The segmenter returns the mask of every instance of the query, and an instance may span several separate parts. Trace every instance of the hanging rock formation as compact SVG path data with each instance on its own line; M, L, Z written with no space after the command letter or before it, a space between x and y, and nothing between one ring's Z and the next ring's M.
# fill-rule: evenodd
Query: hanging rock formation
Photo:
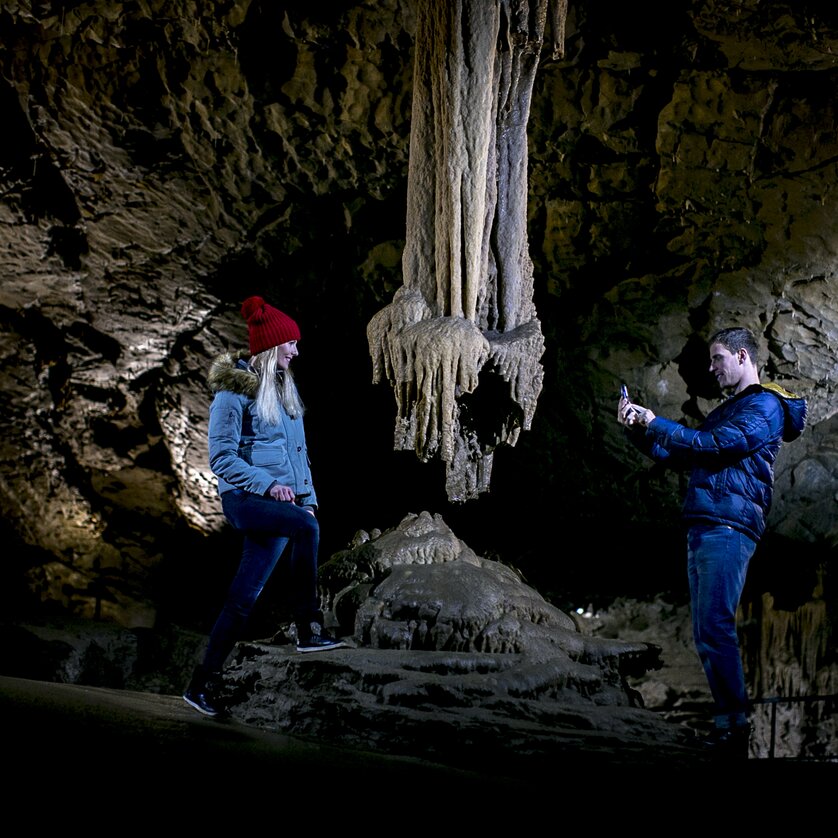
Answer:
M397 450L414 450L423 462L436 456L446 464L446 487L449 500L463 502L489 490L494 449L500 444L515 445L521 430L529 430L542 386L543 337L533 302L533 269L527 241L527 128L533 84L542 50L549 0L449 3L444 0L422 0L418 5L408 188L406 239L402 262L404 282L390 305L373 317L367 328L375 383L387 378L396 393L397 411L394 445ZM483 401L475 392L491 377L500 382ZM554 16L557 38L562 36L566 3Z

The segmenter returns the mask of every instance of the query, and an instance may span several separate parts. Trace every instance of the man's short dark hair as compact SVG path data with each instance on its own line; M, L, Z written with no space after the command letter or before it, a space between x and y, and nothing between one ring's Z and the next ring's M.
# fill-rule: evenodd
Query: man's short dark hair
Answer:
M718 343L725 347L728 351L734 354L741 349L745 349L753 363L757 363L758 346L755 338L753 334L749 329L735 327L722 329L716 332L709 340L708 346Z

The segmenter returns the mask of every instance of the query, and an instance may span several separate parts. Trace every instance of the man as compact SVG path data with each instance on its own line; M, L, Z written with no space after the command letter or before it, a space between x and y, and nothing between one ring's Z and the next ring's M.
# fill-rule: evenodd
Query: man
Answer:
M704 741L706 747L721 754L747 758L749 737L748 702L735 619L749 561L764 531L772 497L774 463L782 442L796 439L804 431L807 402L774 384L760 385L757 363L757 346L753 334L745 328L728 328L715 333L709 341L710 367L722 390L732 394L708 415L697 431L654 414L651 410L620 397L617 420L628 429L629 438L646 456L670 466L690 469L690 477L683 505L683 518L687 531L688 574L694 639L714 700L714 729Z

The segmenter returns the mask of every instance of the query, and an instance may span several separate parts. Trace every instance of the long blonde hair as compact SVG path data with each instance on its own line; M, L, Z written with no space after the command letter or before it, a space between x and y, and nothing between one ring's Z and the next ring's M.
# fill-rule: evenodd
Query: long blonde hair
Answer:
M278 369L277 359L278 347L274 347L251 357L249 364L260 378L255 401L256 412L260 419L272 426L280 423L280 406L293 419L303 416L304 408L290 370Z

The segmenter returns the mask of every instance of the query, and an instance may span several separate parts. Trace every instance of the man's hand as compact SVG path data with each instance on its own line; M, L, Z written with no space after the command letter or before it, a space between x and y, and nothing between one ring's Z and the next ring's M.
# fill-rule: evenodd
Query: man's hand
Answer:
M618 404L618 410L617 417L620 424L626 427L630 427L636 425L647 427L656 416L651 410L633 403L621 397Z

